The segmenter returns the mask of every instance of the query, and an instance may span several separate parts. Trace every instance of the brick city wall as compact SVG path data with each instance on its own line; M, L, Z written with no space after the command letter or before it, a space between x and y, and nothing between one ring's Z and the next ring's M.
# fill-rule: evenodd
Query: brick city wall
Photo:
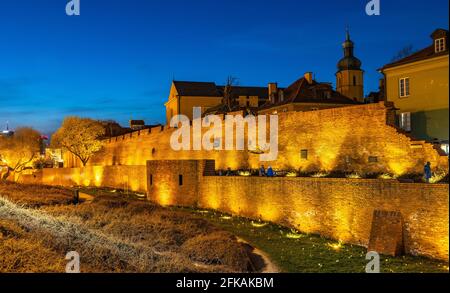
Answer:
M201 184L205 164L204 161L188 160L179 160L175 161L147 161L147 180L148 192L147 194L152 196L149 199L162 205L167 205L196 206L199 198L199 187Z
M448 260L449 234L449 185L433 184L406 184L393 180L298 178L233 177L201 176L201 163L192 161L182 162L158 161L160 162L149 162L149 173L161 174L153 177L152 187L148 193L149 199L164 205L196 206L200 208L212 209L250 218L269 221L297 229L303 232L318 234L348 243L367 246L369 242L373 215L375 210L400 212L404 222L404 241L406 252L413 254L418 254ZM183 175L183 185L179 186L179 175Z
M279 154L276 161L265 163L266 167L270 165L275 168L282 169L300 170L305 172L322 171L379 172L392 173L398 175L408 173L422 173L425 161L431 161L433 168L449 169L447 157L440 156L432 145L422 142L414 142L408 137L398 132L394 127L387 125L388 110L382 103L354 106L308 112L288 112L279 114ZM170 145L170 137L175 130L167 127L157 127L113 138L105 142L103 151L93 157L89 164L106 166L115 165L145 165L147 160L175 160L179 159L192 160L215 160L218 169L244 169L249 168L256 169L260 167L259 155L244 151L173 151ZM68 156L65 160L68 167L79 167L79 162ZM300 155L302 150L307 150L308 159L302 159Z
M147 189L146 166L89 166L84 168L71 168L49 169L45 169L32 175L28 175L22 176L18 182L30 184L41 184L61 186L79 186L102 187L107 187L146 193Z

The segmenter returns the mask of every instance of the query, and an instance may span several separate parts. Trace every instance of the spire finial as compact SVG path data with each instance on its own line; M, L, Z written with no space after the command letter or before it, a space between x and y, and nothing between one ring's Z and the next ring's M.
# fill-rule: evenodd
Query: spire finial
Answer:
M349 27L347 24L346 29L346 40L349 41L350 40L350 36Z

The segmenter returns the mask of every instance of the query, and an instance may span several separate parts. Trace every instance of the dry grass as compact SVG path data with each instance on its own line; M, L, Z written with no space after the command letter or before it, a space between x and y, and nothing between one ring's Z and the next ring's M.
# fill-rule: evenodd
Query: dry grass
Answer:
M245 272L249 266L249 258L244 245L240 244L235 237L214 227L205 220L194 217L185 212L167 210L149 203L120 198L116 196L98 196L93 202L79 205L71 205L71 192L60 188L33 186L23 186L15 184L4 184L0 189L0 194L8 199L0 199L0 218L5 219L0 226L1 233L10 236L1 239L0 253L9 255L2 258L0 263L3 271L15 272L32 271L61 271L61 264L65 264L64 255L70 251L77 251L81 257L81 268L83 272ZM25 259L29 262L15 262L13 258ZM42 269L34 266L35 262L43 264ZM47 262L42 262L44 256ZM30 250L37 252L33 254Z
M248 267L250 263L247 252L242 244L236 242L234 236L222 231L218 231L207 235L200 235L187 240L182 246L183 251L192 259L199 262L212 265L224 265L230 267L236 271L242 270L242 268Z
M4 181L0 181L0 195L5 198L27 207L36 208L44 206L70 204L73 200L73 191L64 188L38 185L23 185Z
M0 245L1 249L0 260L0 273L13 272L18 272L22 273L35 272L39 273L44 272L63 272L65 267L63 260L58 254L44 246L40 241L36 241L24 230L18 225L12 221L0 220Z

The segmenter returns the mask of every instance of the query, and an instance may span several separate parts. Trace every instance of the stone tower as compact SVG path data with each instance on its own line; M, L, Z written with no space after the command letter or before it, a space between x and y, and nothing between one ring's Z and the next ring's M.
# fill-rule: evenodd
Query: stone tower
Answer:
M338 71L336 74L336 83L337 91L343 95L348 97L356 101L364 102L364 72L361 68L362 63L359 59L354 56L354 43L351 41L349 32L347 29L346 36L346 40L343 44L344 56L338 63Z

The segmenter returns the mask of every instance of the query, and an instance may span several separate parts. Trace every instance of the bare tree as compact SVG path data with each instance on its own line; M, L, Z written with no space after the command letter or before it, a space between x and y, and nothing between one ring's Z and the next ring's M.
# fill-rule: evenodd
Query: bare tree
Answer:
M10 176L11 172L18 173L20 174L26 167L32 166L32 162L38 158L41 145L41 134L37 131L28 127L24 127L16 130L13 136L7 137L0 137L0 161L7 166L7 172L3 175L2 179L5 180Z
M235 104L233 92L233 88L236 84L237 85L238 78L232 76L228 76L227 79L226 84L224 88L224 99L223 104L227 106L229 112L230 111L231 111L234 104Z
M105 129L102 124L98 121L86 118L74 117L65 118L61 127L53 135L51 141L52 147L61 148L68 151L78 158L82 163L84 167L94 154L101 150L102 146L101 138L105 135Z
M391 62L394 62L400 60L413 54L414 52L413 47L412 45L408 45L396 53L396 55L392 58Z

